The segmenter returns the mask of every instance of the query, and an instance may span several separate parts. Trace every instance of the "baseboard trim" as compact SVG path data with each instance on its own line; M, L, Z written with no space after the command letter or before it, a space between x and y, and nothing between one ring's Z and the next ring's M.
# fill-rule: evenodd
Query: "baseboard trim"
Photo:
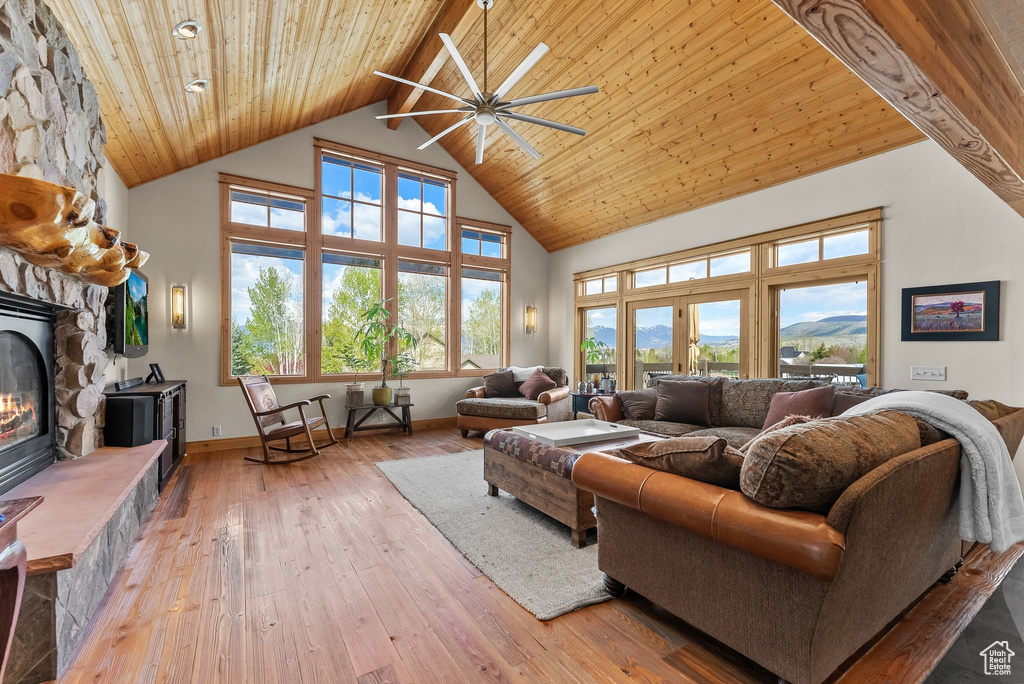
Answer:
M262 443L257 435L241 437L216 438L207 440L192 441L186 442L186 449L188 453L200 453L235 449L258 448ZM456 428L456 417L451 417L430 419L414 420L412 424L414 430ZM331 429L336 439L344 439L345 427ZM314 439L326 439L327 435L326 430L313 430ZM295 438L293 444L302 444L305 440L301 438ZM353 439L359 439L358 433Z

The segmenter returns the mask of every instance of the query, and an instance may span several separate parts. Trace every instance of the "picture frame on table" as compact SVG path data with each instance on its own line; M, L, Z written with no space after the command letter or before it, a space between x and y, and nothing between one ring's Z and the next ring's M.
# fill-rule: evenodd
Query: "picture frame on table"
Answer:
M902 292L902 313L901 340L906 341L999 341L1000 280L910 288L904 288Z
M153 379L157 384L165 382L165 378L158 363L150 363L149 366L151 373L147 376L146 381L147 385Z

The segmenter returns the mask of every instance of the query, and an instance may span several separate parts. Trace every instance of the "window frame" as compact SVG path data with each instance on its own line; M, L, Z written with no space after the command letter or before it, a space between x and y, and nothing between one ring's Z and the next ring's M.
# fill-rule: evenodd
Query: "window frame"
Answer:
M862 211L643 259L574 274L575 288L574 373L576 378L583 378L582 355L579 351L585 309L618 306L617 365L628 370L632 361L625 351L632 353L631 339L634 333L626 311L644 303L675 297L696 298L745 289L749 291L745 322L749 334L741 334L741 339L749 346L745 353L747 373L741 368L740 377L774 377L777 370L778 343L771 331L777 320L777 288L866 280L868 289L867 384L874 387L881 379L880 341L881 337L880 292L882 209L878 207ZM702 260L706 261L707 277L644 287L635 287L634 272L664 267L668 282L670 267L677 264ZM822 260L822 242L825 237L866 229L868 233L868 253ZM819 261L774 267L777 244L815 238L819 239ZM751 268L749 272L716 276L710 276L710 259L739 252L750 249ZM619 292L585 295L584 281L618 274ZM619 381L632 381L629 371Z
M310 212L314 197L311 190L285 184L262 181L226 174L219 174L221 200L221 348L220 379L222 385L235 385L237 376L231 375L231 325L232 321L231 300L232 285L231 280L232 243L239 242L270 244L303 249L303 317L304 371L303 375L271 376L277 383L302 383L311 381L311 352L310 319L312 303L309 295L314 269L310 265L314 233L311 229L313 218ZM264 193L282 195L304 203L304 231L278 228L263 227L231 221L231 189L254 190Z
M449 317L455 317L456 328L460 333L456 347L455 376L460 377L480 377L495 372L498 368L462 369L461 329L462 319L462 281L464 268L497 271L503 273L501 292L501 345L499 353L499 367L506 367L510 364L511 320L511 227L499 224L456 216L452 233L453 250L457 253L456 269L454 285L457 291L452 294L457 296L457 308L449 313ZM462 253L462 231L464 227L473 230L499 234L503 237L502 250L503 257L492 257Z
M322 368L323 258L325 253L380 259L382 267L382 298L386 300L393 320L398 322L398 260L406 260L443 265L447 270L445 336L445 369L412 372L406 378L418 379L483 376L496 369L461 370L461 284L463 266L499 271L502 275L501 367L508 365L510 357L511 226L457 216L455 208L457 172L314 137L314 187L310 189L227 174L219 174L221 198L221 386L235 385L237 376L231 375L231 243L240 240L296 246L303 248L303 296L305 373L300 376L270 376L273 383L317 383L371 381L380 378L379 373L324 373ZM322 159L325 154L383 168L381 241L324 234L322 230ZM399 245L397 241L398 203L398 175L400 171L444 182L447 187L445 214L446 237L444 250ZM303 231L255 226L231 222L231 187L281 195L304 201L305 226ZM461 254L461 231L463 225L503 236L503 258ZM392 342L392 354L397 348L397 342Z

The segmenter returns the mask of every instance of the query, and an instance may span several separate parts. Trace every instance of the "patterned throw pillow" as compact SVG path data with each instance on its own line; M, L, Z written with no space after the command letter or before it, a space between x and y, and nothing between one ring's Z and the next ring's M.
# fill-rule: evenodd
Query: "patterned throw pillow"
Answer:
M758 503L775 508L798 508L825 513L844 491L858 479L876 467L897 456L921 447L921 440L917 420L906 414L894 410L862 415L826 418L787 427L761 436L747 448L741 473L741 488L744 494Z
M744 458L739 451L728 446L724 438L710 436L684 437L642 443L622 448L618 452L626 459L643 466L735 490L739 490L740 474Z
M541 393L556 388L557 384L540 368L537 368L530 377L519 386L518 392L529 399L536 401Z

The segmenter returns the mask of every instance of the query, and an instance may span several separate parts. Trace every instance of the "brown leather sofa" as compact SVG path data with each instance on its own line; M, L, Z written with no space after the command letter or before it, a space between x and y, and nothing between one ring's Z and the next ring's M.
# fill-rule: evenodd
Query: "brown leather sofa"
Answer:
M950 578L961 560L962 543L957 533L957 498L960 462L960 443L947 439L901 455L868 473L848 488L826 514L763 507L738 492L637 465L600 452L580 455L571 473L575 485L596 495L599 533L598 561L613 594L629 587L793 684L818 684L941 578ZM993 421L1013 455L1024 436L1024 409Z
M486 397L483 385L468 390L465 398L456 403L457 417L457 425L463 437L467 437L470 431L486 432L490 430L515 426L568 420L571 412L570 390L567 385L567 374L563 369L555 367L544 367L543 371L559 386L540 394L537 400L532 400L525 397Z

